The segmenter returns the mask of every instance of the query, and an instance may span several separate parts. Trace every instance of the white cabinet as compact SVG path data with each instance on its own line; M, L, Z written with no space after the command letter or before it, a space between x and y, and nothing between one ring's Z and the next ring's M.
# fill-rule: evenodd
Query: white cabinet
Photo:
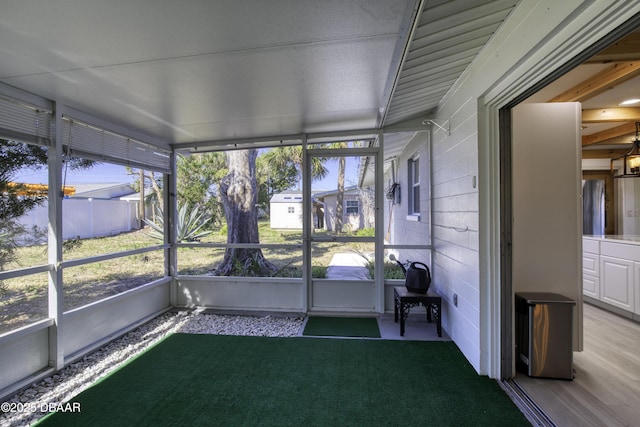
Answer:
M582 271L583 275L583 294L596 299L600 299L600 246L600 242L597 240L584 238L583 243Z
M634 313L636 314L640 314L640 262L635 262L634 265L634 277L635 285L634 289L635 297L635 306Z
M631 313L640 314L640 240L631 237L619 236L607 236L602 238L594 237L583 237L582 275L583 279L583 295Z
M634 288L635 268L634 262L629 260L600 255L600 277L601 289L600 300L620 308L633 312L635 308Z
M596 299L600 299L600 264L599 255L590 253L583 252L583 294Z
M583 294L596 299L600 299L600 282L599 277L588 275L583 275Z

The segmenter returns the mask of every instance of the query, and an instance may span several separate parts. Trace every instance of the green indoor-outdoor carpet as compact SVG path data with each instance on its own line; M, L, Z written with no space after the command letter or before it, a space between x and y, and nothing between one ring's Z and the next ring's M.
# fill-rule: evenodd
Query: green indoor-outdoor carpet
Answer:
M452 342L407 341L248 337L213 335L173 334L71 400L80 404L80 412L53 413L41 420L40 427L59 426L312 426L392 426L409 424L435 426L524 426L530 424L495 381L477 374Z
M308 317L303 334L306 336L325 336L348 337L361 337L380 338L380 334L376 318L354 318L332 317Z

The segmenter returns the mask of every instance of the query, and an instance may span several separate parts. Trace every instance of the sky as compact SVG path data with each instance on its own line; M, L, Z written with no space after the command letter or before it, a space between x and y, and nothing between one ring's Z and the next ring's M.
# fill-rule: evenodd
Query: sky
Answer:
M320 180L312 181L312 191L325 191L332 190L337 188L338 166L338 159L329 159L325 165L329 172L327 176ZM345 178L345 186L357 185L358 169L358 162L359 158L353 157L346 157Z
M72 185L102 183L132 183L137 176L128 175L125 167L118 165L106 163L101 163L89 169L79 170L74 171L70 170L66 170L66 177L63 169L63 180L66 185ZM325 165L329 171L328 175L321 180L311 182L313 191L325 191L337 188L338 159L329 159ZM16 174L13 181L23 183L47 184L47 170L44 168L39 170L24 170ZM358 158L354 157L346 157L346 163L345 186L357 185Z
M101 183L129 183L134 181L135 177L127 175L127 171L124 166L103 163L87 169L73 171L67 169L65 181L65 172L63 169L63 179L66 185L71 185ZM24 170L14 176L14 181L22 183L39 183L46 184L48 171L44 168L36 171L30 170Z

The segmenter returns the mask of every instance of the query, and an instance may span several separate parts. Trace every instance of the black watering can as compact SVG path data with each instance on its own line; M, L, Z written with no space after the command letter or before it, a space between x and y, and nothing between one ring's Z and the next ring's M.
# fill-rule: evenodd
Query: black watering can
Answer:
M401 268L405 276L405 285L408 291L420 294L426 294L429 288L431 281L431 277L429 269L427 265L421 262L407 262L408 267L395 258L394 254L390 254L389 259L396 262Z

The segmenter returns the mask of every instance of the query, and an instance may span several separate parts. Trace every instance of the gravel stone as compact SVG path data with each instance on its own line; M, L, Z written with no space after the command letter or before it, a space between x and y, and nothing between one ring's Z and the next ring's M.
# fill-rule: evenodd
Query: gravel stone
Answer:
M207 314L197 311L186 311L168 312L158 317L87 355L51 376L36 383L5 400L9 403L19 403L25 407L38 410L25 410L21 412L0 412L0 427L29 426L48 413L39 411L44 405L65 403L103 377L107 375L132 357L145 350L171 333L212 334L227 335L278 337L290 337L299 336L304 317L255 316Z

